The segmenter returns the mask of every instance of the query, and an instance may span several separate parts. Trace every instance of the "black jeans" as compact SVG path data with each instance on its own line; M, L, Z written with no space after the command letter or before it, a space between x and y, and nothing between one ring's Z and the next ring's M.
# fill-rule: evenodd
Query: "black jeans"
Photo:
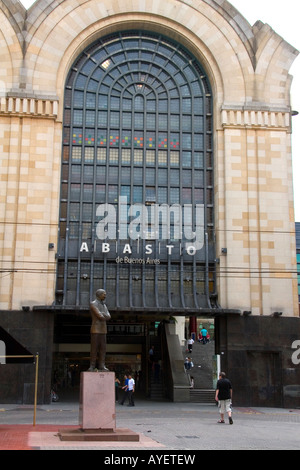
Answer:
M128 393L129 402L129 406L134 406L134 403L133 390L129 390Z

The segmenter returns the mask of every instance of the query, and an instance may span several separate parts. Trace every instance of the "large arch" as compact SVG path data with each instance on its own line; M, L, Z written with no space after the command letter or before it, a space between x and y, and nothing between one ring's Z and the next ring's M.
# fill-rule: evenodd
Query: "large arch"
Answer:
M158 309L164 307L178 312L187 306L197 311L199 307L210 308L211 302L208 287L214 292L215 255L214 242L213 153L212 131L213 115L211 86L202 67L182 45L158 33L130 29L101 38L88 48L77 58L70 71L65 94L62 184L58 288L64 305L87 305L91 299L97 282L106 287L114 274L108 293L111 307ZM116 220L109 220L108 235L104 232L101 206L115 212ZM133 259L141 265L131 269L124 250L131 243ZM72 266L77 253L77 267L71 277L66 277L68 259ZM142 211L136 229L130 228L129 221L137 211ZM110 245L106 256L101 249L101 244L107 240ZM123 288L118 289L119 273L123 269ZM80 268L81 261L85 268L85 282L80 282L83 272ZM126 266L117 269L120 257ZM136 279L134 294L132 290L131 279ZM79 252L79 247L84 245L86 249ZM132 211L127 220L127 211ZM88 255L93 246L93 255Z
M117 29L123 28L124 23L129 21L135 24L152 29L165 30L171 38L184 40L191 49L204 59L211 71L211 80L216 74L216 63L221 71L224 90L224 101L245 102L246 93L243 76L246 71L252 68L253 54L251 43L253 35L249 26L245 29L250 38L241 33L241 22L245 27L246 23L239 14L230 18L231 24L224 13L224 5L221 10L203 1L196 7L183 3L175 4L173 0L168 1L162 4L150 2L144 6L138 2L130 7L125 4L121 6L117 3L92 1L86 2L79 2L74 7L74 2L48 2L40 0L31 7L24 22L23 43L24 56L27 72L27 92L31 90L37 94L43 94L47 86L47 95L51 92L56 96L60 96L61 89L56 80L61 68L67 70L72 60L88 42L92 42L98 34L103 35ZM226 55L230 55L231 59L229 64ZM242 88L242 96L239 95Z

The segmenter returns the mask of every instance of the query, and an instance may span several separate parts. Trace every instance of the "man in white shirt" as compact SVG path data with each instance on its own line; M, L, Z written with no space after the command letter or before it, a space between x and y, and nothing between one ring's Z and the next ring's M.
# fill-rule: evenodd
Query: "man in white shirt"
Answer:
M129 405L127 406L135 406L134 401L133 394L135 390L135 382L131 375L129 375L128 378L128 391Z
M192 349L194 342L193 338L191 337L189 338L187 344L188 342L188 352L191 353L192 353Z

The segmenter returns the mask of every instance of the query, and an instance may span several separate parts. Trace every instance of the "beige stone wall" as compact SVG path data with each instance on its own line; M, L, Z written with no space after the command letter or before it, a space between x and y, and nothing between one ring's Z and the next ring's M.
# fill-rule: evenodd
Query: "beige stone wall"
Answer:
M295 250L293 231L292 179L290 172L290 137L285 128L276 127L272 128L260 127L254 124L248 128L231 126L224 122L224 131L219 133L220 144L224 149L224 164L222 168L223 179L218 197L220 222L218 227L220 247L227 247L227 256L220 251L220 301L222 305L229 303L230 307L241 308L259 314L269 314L274 311L289 312L297 312L298 301L297 296L297 284L294 273L296 268L293 254Z
M0 95L0 145L1 153L0 176L0 264L1 272L0 309L17 309L24 305L50 305L54 299L55 279L55 251L48 251L49 242L56 243L59 203L62 119L64 84L71 64L84 48L102 35L125 28L141 28L161 32L182 43L204 64L211 82L214 96L214 121L217 255L220 259L219 286L219 299L223 308L239 308L266 315L275 310L283 311L285 315L298 315L298 308L294 228L290 131L290 79L288 72L298 53L268 26L259 22L252 27L226 0L177 1L141 0L122 1L112 0L37 0L27 13L19 2L4 0L0 6L0 46L1 50ZM220 252L223 247L228 249L226 257Z
M38 117L35 109L33 117L25 115L21 118L19 113L15 116L0 116L0 125L1 139L0 146L1 156L0 177L1 181L0 194L1 222L0 255L2 275L0 287L0 308L7 309L18 309L24 305L51 304L53 300L53 289L55 278L55 250L48 250L48 244L52 242L56 243L57 234L58 200L58 193L60 174L61 124L56 123L52 115L47 118Z

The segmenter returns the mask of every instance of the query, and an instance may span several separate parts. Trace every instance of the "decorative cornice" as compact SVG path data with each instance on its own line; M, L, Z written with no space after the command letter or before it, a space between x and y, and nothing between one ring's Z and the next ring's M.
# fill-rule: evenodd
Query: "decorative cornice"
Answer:
M222 127L244 127L285 129L290 131L291 123L291 113L288 111L245 109L223 108L221 111L221 123Z
M58 99L41 98L19 97L9 97L5 96L0 98L0 115L12 115L20 117L32 117L37 118L41 117L55 119L57 118L58 108Z

